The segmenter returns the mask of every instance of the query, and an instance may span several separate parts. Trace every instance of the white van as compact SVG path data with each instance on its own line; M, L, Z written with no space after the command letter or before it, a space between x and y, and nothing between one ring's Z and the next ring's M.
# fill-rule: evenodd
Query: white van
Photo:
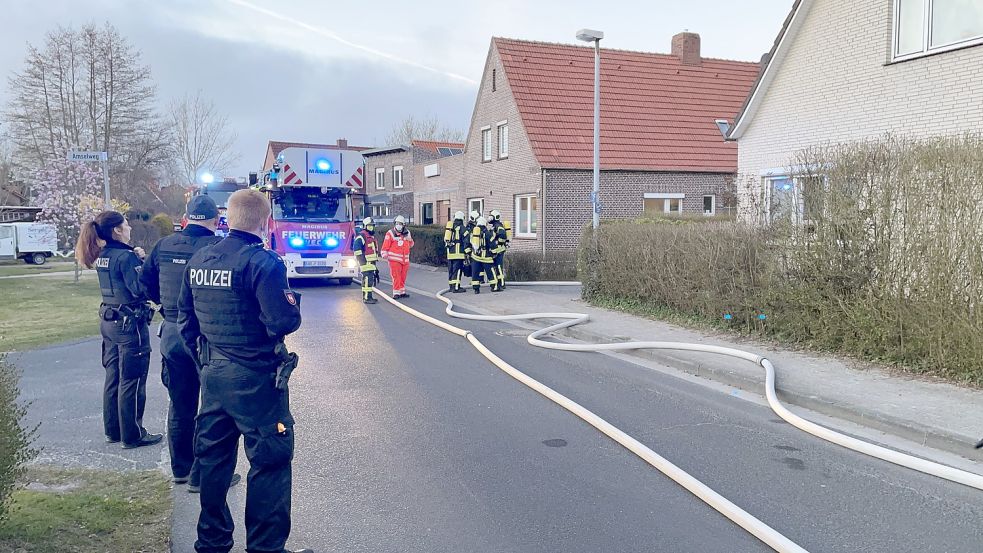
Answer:
M45 263L48 257L53 256L57 250L57 230L55 226L47 223L25 222L0 223L0 259L22 259L27 263L40 265Z

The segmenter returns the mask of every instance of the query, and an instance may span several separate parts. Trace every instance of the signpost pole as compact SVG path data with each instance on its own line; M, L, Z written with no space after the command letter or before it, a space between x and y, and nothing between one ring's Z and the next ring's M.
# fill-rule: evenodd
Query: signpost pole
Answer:
M108 210L112 209L110 198L110 189L109 172L108 155L102 159L103 171L104 189L105 209Z

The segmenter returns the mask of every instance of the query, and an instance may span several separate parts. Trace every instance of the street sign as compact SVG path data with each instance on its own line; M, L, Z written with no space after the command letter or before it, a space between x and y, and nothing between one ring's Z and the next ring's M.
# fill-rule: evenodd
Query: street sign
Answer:
M78 151L70 150L67 155L67 161L108 161L108 152L92 151Z

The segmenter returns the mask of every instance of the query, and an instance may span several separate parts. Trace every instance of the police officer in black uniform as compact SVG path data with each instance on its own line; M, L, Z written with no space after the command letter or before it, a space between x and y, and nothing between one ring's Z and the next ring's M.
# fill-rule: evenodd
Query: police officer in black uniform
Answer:
M216 234L219 213L216 203L208 195L197 195L188 202L186 212L188 223L184 231L161 239L153 249L144 263L140 278L149 299L160 305L164 320L158 332L163 363L161 377L170 399L168 419L168 440L173 480L177 485L190 482L189 490L193 492L199 489L198 469L194 454L194 435L200 388L197 363L185 346L177 327L178 299L187 263L197 250L221 240ZM234 475L233 484L240 478Z
M104 409L103 413L105 438L108 443L123 442L123 448L128 449L157 444L162 440L162 434L150 434L143 426L150 353L149 322L153 315L139 280L143 251L129 245L131 228L123 215L115 211L105 211L82 227L76 246L76 256L80 264L88 268L96 267L102 298L100 309L100 329L102 336L102 360L106 373L104 389Z
M285 379L296 362L295 354L287 354L282 340L301 325L300 295L289 289L284 261L275 253L262 247L270 212L269 200L258 190L246 189L235 192L229 199L228 218L231 233L223 241L197 251L187 265L178 305L178 326L186 346L201 359L201 402L195 446L201 479L200 512L196 550L200 553L227 553L233 546L233 521L225 498L237 462L238 440L241 434L250 464L245 517L248 552L283 552L290 530L291 468L294 446L293 425Z

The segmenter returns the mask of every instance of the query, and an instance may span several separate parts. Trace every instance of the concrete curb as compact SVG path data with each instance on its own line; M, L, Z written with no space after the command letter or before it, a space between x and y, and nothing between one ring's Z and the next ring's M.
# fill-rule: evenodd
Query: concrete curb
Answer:
M782 402L835 418L848 421L929 447L957 455L974 461L972 445L978 440L978 436L968 436L942 428L882 413L870 406L850 404L822 397L821 392L816 390L807 392L782 386L780 366L776 378L776 390ZM723 360L718 364L694 360L693 354L682 355L665 350L631 350L620 352L626 355L668 366L679 371L764 397L764 372L762 368L760 378L754 378L729 369ZM554 335L589 343L627 342L624 336L611 336L587 329L583 326L575 326L555 332ZM505 309L492 310L487 306L477 306L455 298L455 304L477 313L504 315L513 315L521 312Z

